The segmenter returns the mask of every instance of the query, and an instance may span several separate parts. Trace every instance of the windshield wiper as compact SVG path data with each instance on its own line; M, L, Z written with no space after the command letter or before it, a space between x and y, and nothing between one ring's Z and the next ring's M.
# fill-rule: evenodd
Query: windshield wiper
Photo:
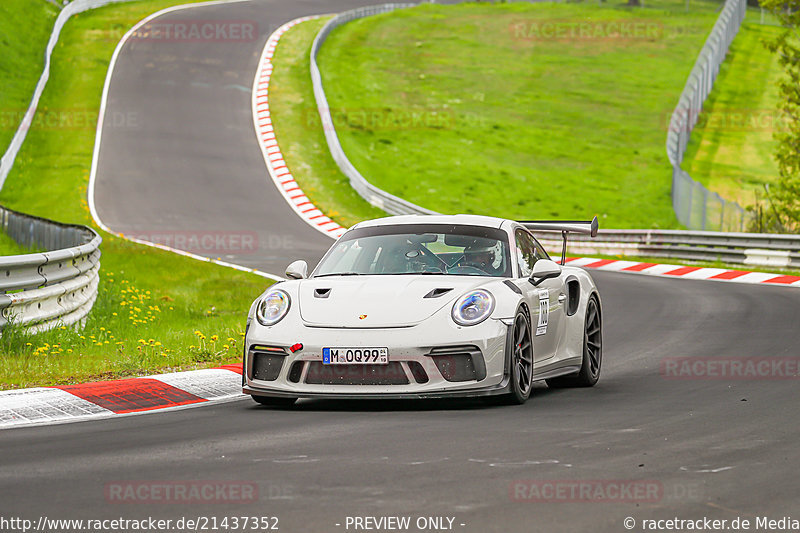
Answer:
M314 276L315 278L332 276L357 276L361 275L360 273L356 272L342 272L338 273L330 273L318 275Z

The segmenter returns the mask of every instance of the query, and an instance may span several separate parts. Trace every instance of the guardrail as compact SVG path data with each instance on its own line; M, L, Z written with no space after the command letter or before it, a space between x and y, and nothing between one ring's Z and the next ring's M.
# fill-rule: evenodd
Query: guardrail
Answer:
M416 5L409 3L392 3L382 5L359 8L339 14L327 22L314 39L310 54L310 71L317 108L330 152L340 169L348 178L353 189L369 203L393 215L410 214L437 214L435 212L414 204L380 189L367 181L358 171L349 160L342 149L334 126L317 63L317 57L320 47L333 29L355 19L406 8Z
M694 180L681 167L692 130L697 122L704 102L711 91L729 47L740 27L746 13L747 0L727 0L723 9L703 47L691 72L676 107L671 116L666 145L667 154L672 167L672 197L673 209L679 221L689 229L743 231L751 215L737 203L726 200Z
M692 261L711 262L784 268L800 268L800 236L796 235L665 230L599 230L598 236L593 239L583 235L570 234L568 252L575 255L597 254L679 259ZM545 249L561 252L561 233L546 232L535 232Z
M48 251L37 253L0 257L0 331L10 323L23 326L29 331L34 333L81 322L90 312L97 295L101 237L93 230L85 226L64 224L17 212L0 206L0 228L20 245L31 247L35 246Z

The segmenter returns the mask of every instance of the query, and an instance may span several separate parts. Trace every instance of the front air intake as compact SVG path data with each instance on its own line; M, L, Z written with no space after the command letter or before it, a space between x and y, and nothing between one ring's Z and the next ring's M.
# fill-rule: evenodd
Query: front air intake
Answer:
M320 361L309 361L305 383L310 384L335 385L408 385L409 381L400 362L391 362L386 365L367 364L361 365L325 365Z
M277 379L279 375L287 355L284 349L279 347L263 346L252 346L248 354L250 379L265 381L273 381Z
M437 368L444 379L450 382L477 381L485 379L486 375L485 361L479 348L471 345L461 346L438 347L434 349L427 355L432 358Z

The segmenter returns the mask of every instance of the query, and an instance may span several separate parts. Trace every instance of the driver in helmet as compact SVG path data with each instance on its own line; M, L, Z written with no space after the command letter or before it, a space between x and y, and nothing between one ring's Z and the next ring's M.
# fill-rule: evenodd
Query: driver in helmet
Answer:
M464 249L464 257L460 262L460 266L464 266L477 268L489 274L494 274L496 270L494 264L496 258L495 251L495 246L490 246L475 244Z

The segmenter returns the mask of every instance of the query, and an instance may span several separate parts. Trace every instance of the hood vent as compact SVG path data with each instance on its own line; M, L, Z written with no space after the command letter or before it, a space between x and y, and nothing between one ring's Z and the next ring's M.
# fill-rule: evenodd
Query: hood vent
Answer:
M425 295L424 298L437 298L446 294L453 290L452 288L435 288Z
M317 298L326 298L330 295L331 289L332 288L318 288L314 290L314 296Z

